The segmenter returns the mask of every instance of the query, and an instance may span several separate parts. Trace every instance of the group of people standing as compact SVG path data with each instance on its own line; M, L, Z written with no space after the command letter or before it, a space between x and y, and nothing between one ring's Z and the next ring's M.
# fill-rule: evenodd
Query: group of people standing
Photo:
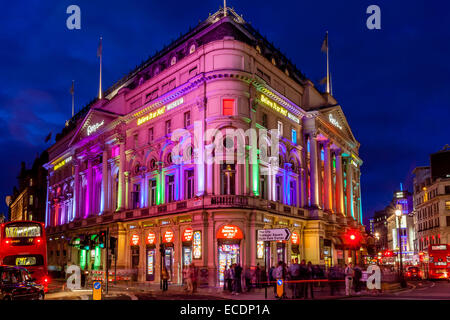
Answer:
M184 290L188 292L189 294L193 294L197 290L198 282L198 270L194 265L192 262L191 264L185 267L184 266L183 272L184 286Z
M238 295L243 292L242 291L242 284L241 280L243 269L240 265L240 264L235 263L230 266L225 266L224 275L224 291L228 291L232 293L234 295ZM246 286L250 283L248 279L246 278ZM246 270L246 277L249 271Z

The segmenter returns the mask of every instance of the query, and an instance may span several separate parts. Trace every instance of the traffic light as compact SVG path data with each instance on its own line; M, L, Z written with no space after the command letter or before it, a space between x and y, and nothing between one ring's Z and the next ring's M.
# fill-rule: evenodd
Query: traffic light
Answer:
M111 254L115 254L116 251L117 239L116 237L110 237L109 242L109 247Z
M98 238L97 239L98 246L101 248L105 248L106 240L106 233L105 231L101 231L99 234Z
M360 244L361 236L359 231L357 230L348 230L345 235L345 239L347 244L351 246L356 246Z
M89 237L86 237L81 241L80 246L83 250L89 250L91 246L91 242Z
M392 257L393 256L393 252L389 250L387 250L384 252L384 256L387 257Z

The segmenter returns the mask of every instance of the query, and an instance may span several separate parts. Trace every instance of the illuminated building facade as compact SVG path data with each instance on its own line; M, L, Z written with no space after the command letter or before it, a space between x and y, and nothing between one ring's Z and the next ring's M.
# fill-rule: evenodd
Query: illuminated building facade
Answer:
M427 252L430 245L439 244L450 244L450 149L447 145L444 149L431 155L430 160L430 166L420 167L415 168L413 172L414 176L414 221L416 233L416 241L415 246L416 252Z
M235 262L247 267L275 265L279 260L289 262L295 257L323 265L333 265L346 263L364 251L346 248L343 238L346 231L355 230L365 235L362 222L359 145L352 133L340 106L331 95L319 91L286 58L231 9L225 18L222 9L147 61L104 93L104 99L95 101L74 118L49 151L48 204L46 220L49 250L49 264L59 264L55 252L67 251L66 261L81 265L82 269L105 270L105 250L97 247L85 251L80 243L108 227L112 236L118 239L117 268L140 282L159 281L161 262L169 269L171 281L181 284L183 267L193 262L199 269L200 281L215 286L223 280L223 265ZM280 133L279 148L269 155L270 162L261 157L263 150L251 146L245 132L249 130L276 130ZM288 241L262 243L256 240L257 230L265 228L288 228L294 233ZM207 134L212 129L223 134L224 151L231 151L232 156L217 147L217 136ZM173 154L181 140L184 144L180 152ZM164 245L163 257L159 251L160 243ZM226 163L218 163L211 159L220 159ZM186 131L192 139L187 143ZM235 160L243 156L243 163Z

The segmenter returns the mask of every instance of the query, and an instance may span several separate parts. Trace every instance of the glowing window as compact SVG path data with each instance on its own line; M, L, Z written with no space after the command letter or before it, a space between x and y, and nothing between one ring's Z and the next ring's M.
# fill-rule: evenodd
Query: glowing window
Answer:
M225 115L229 116L234 114L234 99L224 99L223 102L223 115Z

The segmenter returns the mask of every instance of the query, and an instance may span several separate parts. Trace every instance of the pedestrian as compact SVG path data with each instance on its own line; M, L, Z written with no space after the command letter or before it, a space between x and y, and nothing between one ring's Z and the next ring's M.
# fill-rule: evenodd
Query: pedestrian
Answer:
M186 275L187 292L190 294L192 294L194 290L194 284L193 286L194 278L194 267L192 263L186 268L187 270Z
M275 267L273 266L271 266L268 272L268 276L269 284L270 286L270 282L273 286L274 290L274 294L276 294L276 283L274 283L275 281L274 273Z
M305 292L307 288L306 282L307 278L307 269L306 262L303 258L299 266L299 279L300 281L299 286L299 290L300 298L305 298Z
M189 274L189 266L184 265L183 268L182 272L183 280L184 288L183 286L184 291L189 291L189 286L188 282Z
M284 262L280 261L279 260L277 268L273 271L275 280L277 283L279 279L284 281L285 277L285 273ZM285 297L284 291L282 297L279 297L277 293L275 295L276 298L281 298ZM276 287L275 288L275 293L276 291ZM275 285L276 286L276 282Z
M360 295L361 293L361 285L362 271L358 264L356 264L354 268L354 278L353 280L354 284L354 288L355 294Z
M234 294L237 295L242 292L241 278L242 276L242 268L239 264L235 264L234 271Z
M227 279L227 288L230 293L234 292L233 291L233 286L234 272L233 265L229 265L231 266L228 266Z
M305 299L308 299L308 291L310 291L311 299L314 299L313 288L313 267L311 262L309 261L306 268L306 281Z
M256 280L256 286L257 288L261 288L261 280L262 280L261 278L262 274L261 269L259 263L258 263L255 270Z
M292 299L296 299L300 297L299 288L299 283L296 282L299 280L300 270L300 266L298 263L298 258L294 258L293 262L289 268L288 273L292 282L291 286L292 292Z
M246 266L244 276L245 279L246 291L249 292L251 291L251 287L252 273L250 268Z
M347 296L350 296L351 294L353 282L354 272L351 261L346 267L344 270L345 278L345 291Z
M166 266L164 266L162 270L162 274L161 274L163 282L163 286L162 290L165 291L169 290L168 289L168 280L169 276Z
M223 273L224 275L224 281L223 290L226 291L227 291L227 287L229 276L229 270L230 270L228 265L225 265L225 269Z

